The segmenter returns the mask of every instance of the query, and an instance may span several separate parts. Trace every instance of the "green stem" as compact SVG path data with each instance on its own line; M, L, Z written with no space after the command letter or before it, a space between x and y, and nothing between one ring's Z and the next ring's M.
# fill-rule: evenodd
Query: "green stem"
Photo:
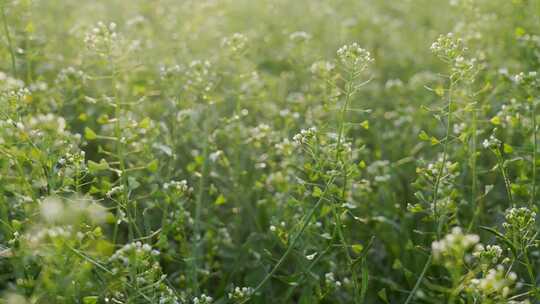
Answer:
M300 229L297 234L293 237L286 250L272 269L260 282L253 291L252 295L261 289L270 279L280 267L288 256L292 251L297 242L303 234L305 230L311 221L316 211L322 203L330 187L329 187L334 181L335 176L331 176L326 184L322 194L313 207L309 210L302 223ZM251 296L237 303L241 304L245 303L251 299Z
M203 161L200 180L199 181L198 193L195 207L194 230L194 239L191 275L192 275L192 281L195 293L199 292L198 276L197 272L199 268L199 263L201 248L202 237L200 235L201 231L200 222L201 213L205 195L206 182L209 171L209 146L208 139L206 136L203 145ZM207 122L205 128L204 134L209 134L209 127Z
M480 214L481 214L483 208L481 199L477 201L477 184L478 180L477 173L477 113L475 108L473 108L472 117L472 123L471 154L471 172L472 177L471 194L471 202L475 207L475 211L472 219L469 225L468 230L469 231L471 230Z
M1 8L2 18L3 22L3 26L5 33L8 45L8 48L10 53L12 69L14 77L17 78L17 74L16 61L15 53L13 47L11 36L9 30L7 21L7 17L5 9L6 3L4 3Z
M450 131L452 116L452 92L454 85L453 80L450 84L447 108L447 115L446 134L444 142L443 155L443 160L438 172L434 188L434 192L432 204L434 209L435 216L437 216L437 203L439 191L439 187L444 171L444 167L446 162L448 151L450 136ZM432 261L432 253L430 253L427 260L424 265L423 269L414 286L412 291L409 294L404 304L409 304L412 300L425 276L430 265ZM436 234L438 240L440 238L440 234L445 216L441 216L437 222L437 230Z
M354 92L353 86L354 84L354 70L352 70L346 85L346 97L340 112L340 116L338 124L338 138L336 148L336 156L335 160L336 164L341 164L343 180L343 184L341 201L346 201L347 181L347 168L341 156L342 140L345 135L345 116L351 99ZM350 247L344 235L342 224L338 208L338 202L335 202L332 208L337 227L338 235L342 244L351 271L354 287L354 302L359 303L358 299L359 295L358 275L354 266L354 262L349 251Z
M526 269L530 279L531 280L532 292L535 298L537 297L537 293L536 278L534 274L533 267L528 256L528 250L525 248L522 249L524 256Z
M531 118L533 125L533 145L531 171L532 169L532 182L531 180L532 187L532 191L530 201L530 207L532 207L535 201L536 187L536 165L537 143L537 132L536 127L537 129L536 112L536 103L534 99L532 101L532 105Z
M119 183L122 187L117 208L117 217L122 207L124 208L129 221L128 226L128 237L130 242L135 238L134 233L134 227L136 227L135 219L132 218L129 202L129 195L127 179L126 163L122 137L121 121L122 109L122 102L121 102L117 86L117 68L113 58L110 55L109 60L112 69L111 82L113 92L115 113L115 123L114 127L116 156L118 159L119 168L121 173L119 177ZM119 226L117 219L114 229L113 241L116 243Z
M510 181L506 173L506 171L504 167L504 160L501 155L500 151L496 150L497 151L494 151L497 158L498 165L500 169L505 184L505 188L507 193L508 198L512 206L514 206L513 197L512 197Z

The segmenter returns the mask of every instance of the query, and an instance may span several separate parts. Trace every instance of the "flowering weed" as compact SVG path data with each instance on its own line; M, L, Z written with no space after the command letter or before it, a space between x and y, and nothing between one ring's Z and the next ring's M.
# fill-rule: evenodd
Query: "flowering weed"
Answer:
M194 304L227 303L535 303L540 302L538 230L537 142L540 51L540 0L367 1L203 0L173 1L114 0L78 1L5 0L0 7L0 302L8 304L41 303L131 303Z

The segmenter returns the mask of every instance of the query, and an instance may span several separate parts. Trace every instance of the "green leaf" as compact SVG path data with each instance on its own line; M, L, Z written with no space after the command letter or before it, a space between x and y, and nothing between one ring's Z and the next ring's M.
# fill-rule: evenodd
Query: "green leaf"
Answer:
M151 124L151 120L147 117L145 118L140 122L139 123L139 127L144 128L142 129L147 129L149 128Z
M323 192L319 187L315 186L315 188L313 190L312 196L317 198L322 196Z
M220 194L216 199L214 203L214 204L218 206L221 205L225 204L226 202L226 198L222 195L224 194Z
M435 93L440 97L444 96L445 91L443 87L439 85L435 90Z
M515 36L519 38L520 37L524 36L526 34L526 30L524 28L520 27L516 27L515 30Z
M387 293L385 288L384 288L380 290L379 290L377 294L382 301L384 301L384 303L389 303Z
M422 205L418 203L416 204L408 204L407 206L407 210L412 213L419 213L424 211L424 209Z
M89 160L87 165L90 172L90 173L94 174L104 170L108 170L110 168L109 165L105 159L101 159L99 163Z
M361 170L362 169L366 168L366 164L364 160L363 160L361 161L360 161L358 166Z
M359 254L364 248L364 246L360 244L355 244L351 246L354 253Z
M501 123L500 117L498 116L493 116L495 117L491 118L490 122L494 125L500 125Z
M159 161L156 159L152 161L147 165L147 169L151 172L153 173L157 172L159 164Z
M323 217L330 213L332 211L332 207L331 207L327 205L323 205L321 209L320 216Z
M369 122L370 121L366 120L364 121L360 124L361 126L362 127L367 130L369 129Z
M98 302L98 296L87 296L83 298L83 303L86 304L97 304Z
M128 188L131 190L133 190L139 187L140 185L140 184L135 177L130 176L129 178L128 176Z
M85 137L88 140L95 140L97 138L97 134L91 129L88 127L86 127L84 131Z
M419 135L418 138L424 141L428 141L430 140L430 136L424 131L422 130Z
M365 303L365 300L367 293L369 281L369 274L367 265L366 260L366 256L362 259L362 263L361 276L362 274L361 288L360 303Z

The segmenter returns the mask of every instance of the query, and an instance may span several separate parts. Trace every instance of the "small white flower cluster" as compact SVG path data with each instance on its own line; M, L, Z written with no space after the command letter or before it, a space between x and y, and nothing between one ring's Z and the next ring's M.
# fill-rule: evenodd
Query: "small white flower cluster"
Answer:
M512 79L516 84L521 85L527 85L531 87L539 87L540 85L540 78L538 77L538 73L535 71L531 71L527 73L522 72L512 77Z
M316 61L311 65L310 70L313 75L323 79L326 79L330 77L335 68L334 64L328 61Z
M181 303L175 293L171 288L166 285L163 285L162 289L164 289L160 292L158 304L179 304Z
M524 104L520 102L515 98L511 98L506 104L503 104L497 114L491 118L490 122L495 125L501 125L505 127L509 125L512 127L517 127L524 117L523 118L523 114L530 111L528 104Z
M312 36L308 33L303 31L298 31L294 32L289 35L289 39L294 42L304 42L310 40Z
M449 34L439 36L436 41L432 44L430 48L432 52L443 59L448 60L454 59L461 56L466 49L464 45L463 40L455 37L453 33L447 33Z
M57 196L49 196L40 201L40 213L46 223L76 223L84 217L95 223L105 222L108 213L104 207L96 203L90 197L79 197L75 199L72 199L67 203Z
M179 75L184 69L183 67L177 64L176 65L168 66L161 66L159 69L159 73L160 77L162 80L175 76Z
M482 244L478 244L475 248L473 255L474 256L482 260L488 261L492 264L496 264L502 256L503 250L500 246L496 245L488 245L484 247Z
M60 238L61 239L68 239L74 236L74 231L73 227L68 225L69 226L55 226L50 228L44 229L40 229L39 231L25 234L22 238L31 247L37 247L47 240Z
M176 181L172 180L172 181L164 183L163 186L163 188L164 190L173 189L181 193L191 192L191 188L189 187L187 182L186 180Z
M374 182L379 183L383 183L388 181L392 178L391 177L389 170L390 166L390 162L387 160L377 160L370 163L366 170L371 175L369 176L374 176Z
M215 76L211 69L212 65L209 60L194 60L190 62L189 67L184 71L186 78L184 86L184 90L193 90L198 91L209 92L214 86L213 78Z
M79 82L84 83L88 78L88 77L82 70L78 70L73 67L70 66L70 67L62 69L58 74L55 80L55 83L58 84L65 83L69 81Z
M244 52L247 48L248 43L248 39L244 34L238 33L234 33L234 34L228 37L223 38L222 43L221 41L221 46L225 48L230 52L234 54L240 54Z
M300 146L307 143L316 136L317 132L317 128L315 127L311 127L308 129L303 129L297 134L293 136L293 141L296 146Z
M385 85L385 89L389 90L397 88L400 88L404 86L404 84L402 80L398 78L399 79L390 79L386 81Z
M472 285L474 290L483 295L493 297L494 294L499 294L502 298L506 298L510 294L511 288L517 279L517 275L513 272L507 272L502 265L498 265L496 268L488 270L486 275L482 278L476 279L471 280Z
M219 240L224 244L232 245L233 243L232 237L231 236L227 228L225 227L223 227L218 229Z
M63 216L64 210L64 205L59 198L53 196L49 196L42 201L40 206L41 212L41 216L48 222L54 222Z
M124 186L123 185L119 185L119 186L112 187L107 193L106 191L106 195L108 198L112 198L115 194L122 192L124 190Z
M255 127L250 130L251 135L250 140L255 141L260 141L270 135L272 130L270 126L266 124L262 123Z
M463 122L459 123L457 123L453 124L453 133L457 135L461 135L465 130L466 132L467 124Z
M209 304L213 302L213 298L204 294L203 294L199 296L201 297L196 297L192 300L193 304Z
M459 56L455 58L454 63L454 70L459 71L469 71L473 70L476 66L477 62L477 58L472 58L468 59L463 56Z
M508 209L505 213L505 223L502 224L504 228L508 231L514 232L521 235L521 236L525 236L528 231L535 229L535 223L536 213L528 208L524 207L518 208L512 208Z
M474 234L464 234L460 227L453 227L450 234L448 234L442 239L438 241L434 241L432 244L432 252L435 260L445 260L449 259L454 260L461 260L465 254L467 250L471 248L479 242L479 236Z
M129 257L133 254L140 256L159 256L160 252L154 249L148 244L143 244L139 241L131 243L125 245L121 248L116 251L109 259L110 262L118 261L122 263L123 265L127 266L130 260Z
M277 152L283 155L290 155L293 149L293 145L289 139L287 137L280 142L275 144L274 147L276 148Z
M45 82L39 81L38 81L31 83L29 86L29 90L32 92L36 92L41 91L45 92L48 88L48 84Z
M5 128L14 128L20 130L24 130L25 127L23 123L19 121L17 122L12 119L9 118L5 120L0 120L0 127ZM2 142L1 139L0 137L0 142Z
M84 165L84 162L86 153L85 151L81 151L77 153L72 154L74 153L67 152L63 157L59 158L58 163L59 165L63 166L67 164L77 164Z
M484 140L482 143L483 147L487 149L497 149L500 147L501 143L501 141L500 140L496 138L494 134L491 134L489 138Z
M338 288L342 286L341 280L340 282L338 279L337 281L333 272L329 272L325 274L325 285L331 288Z
M4 91L9 90L11 90L24 87L24 83L22 80L14 78L9 76L5 73L0 71L0 90Z
M206 77L210 75L211 71L210 69L211 69L212 64L207 60L194 60L190 62L188 70L186 71L188 76L188 85L191 84L196 83L200 83L204 82Z
M487 272L490 268L500 263L505 264L511 260L508 258L503 258L503 250L500 246L496 245L487 245L485 248L482 244L478 244L475 248L473 255L477 260L478 265L483 272Z
M235 287L232 292L228 293L228 298L231 299L238 301L239 300L246 299L252 296L254 289L251 287Z
M450 180L454 179L459 176L458 168L459 168L457 163L449 160L447 160L443 163L444 158L443 154L439 154L437 160L428 164L427 163L426 169L431 176L437 176L439 173L441 166L443 167L443 175L447 177L447 179L451 179Z
M28 88L24 87L23 87L15 89L9 90L8 90L2 93L0 96L8 100L12 100L19 101L26 100L30 95L31 97L31 92Z
M463 6L467 5L471 6L474 2L474 0L450 0L449 3L452 6Z
M455 37L453 33L448 33L448 34L439 36L437 40L431 45L431 51L435 54L442 60L448 63L452 66L452 77L456 79L464 79L472 82L477 71L477 62L476 58L469 58L465 57L467 49L465 46L463 39Z
M222 150L218 150L209 154L209 159L213 162L215 162L219 160L224 154Z
M25 124L25 129L31 131L32 135L37 136L41 136L46 130L54 134L63 135L70 134L66 130L66 122L65 118L51 113L41 114L30 117Z
M357 42L351 43L353 44L343 46L337 51L337 55L340 61L345 67L353 69L362 70L370 63L374 61L371 56L370 52L360 47Z
M120 38L116 31L117 26L113 21L107 25L101 21L88 32L85 34L84 42L89 50L96 52L98 55L105 56L114 54L117 50L118 44Z

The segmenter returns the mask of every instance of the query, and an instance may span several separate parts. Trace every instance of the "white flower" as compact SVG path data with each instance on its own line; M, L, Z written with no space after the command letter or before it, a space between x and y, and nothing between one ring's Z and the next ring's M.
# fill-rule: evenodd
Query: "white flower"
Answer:
M306 259L311 261L312 260L317 256L317 252L315 252L311 254L306 256Z
M337 51L337 55L340 61L344 65L349 68L358 68L362 71L369 63L373 62L373 58L371 56L370 52L362 48L355 42L349 45L344 45Z

